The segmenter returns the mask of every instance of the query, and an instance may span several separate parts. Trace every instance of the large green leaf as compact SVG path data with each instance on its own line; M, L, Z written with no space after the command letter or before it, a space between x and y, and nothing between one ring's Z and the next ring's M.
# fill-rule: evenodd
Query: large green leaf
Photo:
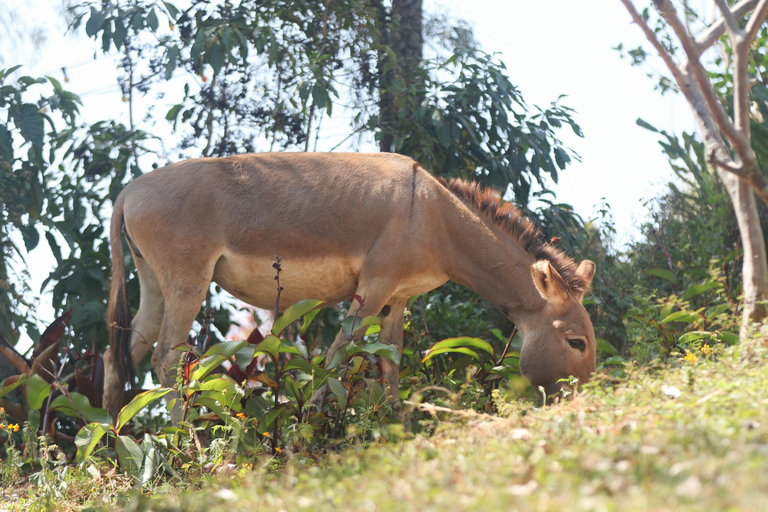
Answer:
M494 350L491 344L480 338L466 337L457 337L455 338L448 338L434 344L429 350L429 352L436 350L445 348L466 347L483 351L495 358Z
M684 334L678 338L678 343L685 345L697 340L707 338L707 339L713 337L714 335L713 333L706 331L691 331Z
M226 341L212 345L205 353L202 357L208 357L214 355L221 355L227 358L231 357L240 350L248 345L247 341L242 340L240 341Z
M668 281L673 284L677 284L677 279L673 272L667 269L659 268L653 268L645 271L647 273L654 276L659 277Z
M274 336L279 336L285 328L302 316L314 310L327 306L327 303L318 299L305 299L294 304L285 310L282 316L277 319L274 323L271 331Z
M399 365L400 361L400 355L397 349L394 345L381 343L368 343L361 346L361 350L367 353L378 355L382 357L385 357L393 361L394 363Z
M43 145L44 131L44 122L43 117L40 113L37 106L26 103L11 108L10 112L14 122L19 129L22 137L34 145L39 146Z
M84 462L89 458L103 436L112 429L110 423L91 423L81 428L76 437L75 442L77 449L77 462Z
M203 358L194 368L190 375L190 381L195 380L199 381L204 379L209 374L227 360L228 358L223 355L217 354Z
M339 380L335 378L329 378L327 382L330 389L337 398L339 405L342 409L346 407L347 403L347 390Z
M702 284L696 284L689 287L683 292L682 297L683 300L689 300L694 297L707 291L718 287L718 282L709 282Z
M614 355L619 354L615 347L609 342L607 340L598 338L596 341L596 347L597 351L605 354Z
M140 446L129 436L117 436L115 447L120 467L136 480L141 480L141 469L144 458L144 453Z
M662 320L661 323L664 324L671 322L680 322L691 323L696 322L701 320L701 316L697 313L688 311L679 311L669 315Z
M260 354L269 354L273 359L273 361L277 361L279 354L281 346L281 341L277 336L273 335L267 335L261 342L256 345L256 349L254 354L254 358L255 357Z
M461 354L468 355L474 358L475 360L480 361L480 358L477 352L465 347L444 347L433 350L430 350L427 354L423 359L422 362L426 362L435 356L446 353L456 353Z
M27 378L25 389L27 404L31 410L36 410L41 408L45 399L51 394L51 386L38 374L33 374Z
M150 404L163 397L174 390L170 388L161 387L138 394L130 403L123 407L118 416L115 429L118 433L125 424L130 421L133 417Z
M27 376L22 374L9 376L0 383L0 398L6 395L21 385L27 380Z
M87 397L77 392L70 392L69 397L62 395L55 398L51 403L50 410L57 410L74 417L81 417L88 422L94 422L107 424L111 422L111 418L108 412L104 409L92 407Z
M346 317L342 322L342 333L349 339L359 337L369 332L373 326L381 326L381 320L377 317L373 315L370 315L362 318L351 316Z

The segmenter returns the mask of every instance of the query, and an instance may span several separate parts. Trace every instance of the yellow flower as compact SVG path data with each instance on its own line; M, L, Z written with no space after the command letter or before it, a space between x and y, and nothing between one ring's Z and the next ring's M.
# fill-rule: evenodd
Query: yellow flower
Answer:
M240 412L241 413L237 413L236 416L237 417L241 419L245 419L246 417L246 415L244 413Z
M704 344L700 349L701 352L706 355L711 354L712 351L710 345L708 344Z
M685 357L684 359L688 362L693 364L694 362L695 364L698 360L698 358L693 352L689 352Z
M282 453L284 451L279 447L275 447L275 451L278 453Z
M9 424L8 426L9 430L13 430L14 432L18 432L19 430L19 425L17 424Z
M271 437L271 434L268 432L264 432L262 435L267 438Z

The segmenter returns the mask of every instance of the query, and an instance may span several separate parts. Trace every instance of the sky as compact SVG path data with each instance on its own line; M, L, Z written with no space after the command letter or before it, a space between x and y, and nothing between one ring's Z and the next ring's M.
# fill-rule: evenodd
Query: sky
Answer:
M683 98L677 95L661 96L642 70L633 67L612 48L621 42L628 48L644 41L638 27L631 24L629 15L619 0L582 1L566 0L425 0L425 10L464 19L470 23L484 50L499 53L506 66L512 82L518 86L529 103L545 107L563 93L568 97L561 102L577 111L576 118L586 136L582 140L564 129L562 139L582 157L562 173L559 183L552 185L559 201L571 204L586 219L594 218L598 206L604 202L610 206L617 231L615 247L619 249L637 235L637 226L649 217L646 201L661 194L673 174L660 149L657 135L635 125L639 116L658 128L677 133L694 130L692 116ZM64 86L83 97L83 117L90 122L110 116L125 118L127 109L116 86L117 67L114 58L101 55L98 45L84 36L63 35L65 25L59 14L62 0L31 0L23 7L45 25L48 41L38 49L19 48L12 54L5 53L6 66L16 57L25 64L24 74L36 75L49 74L63 81L62 68L66 68L68 81ZM51 260L43 248L32 258L33 290L48 275ZM173 102L167 98L168 105L158 105L158 109L168 109ZM0 0L0 13L4 3L16 0Z

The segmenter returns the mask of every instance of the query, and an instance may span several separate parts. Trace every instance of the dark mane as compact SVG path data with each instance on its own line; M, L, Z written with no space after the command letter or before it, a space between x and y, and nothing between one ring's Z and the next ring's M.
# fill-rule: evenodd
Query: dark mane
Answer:
M501 195L497 190L481 187L477 182L468 182L458 178L454 178L447 182L444 178L437 178L441 183L467 206L490 221L497 227L518 242L520 246L536 260L548 260L561 276L572 293L588 293L591 283L579 273L577 264L571 257L542 240L541 232L533 222L522 214L512 203L502 201Z

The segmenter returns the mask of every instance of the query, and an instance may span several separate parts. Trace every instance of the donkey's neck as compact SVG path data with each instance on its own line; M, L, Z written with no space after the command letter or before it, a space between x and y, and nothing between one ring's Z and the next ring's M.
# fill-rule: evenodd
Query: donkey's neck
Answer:
M452 206L445 216L446 238L446 249L444 253L444 264L451 279L470 288L490 302L518 325L527 311L537 310L544 306L543 299L536 289L531 276L531 266L534 260L516 240L468 207L453 202Z

